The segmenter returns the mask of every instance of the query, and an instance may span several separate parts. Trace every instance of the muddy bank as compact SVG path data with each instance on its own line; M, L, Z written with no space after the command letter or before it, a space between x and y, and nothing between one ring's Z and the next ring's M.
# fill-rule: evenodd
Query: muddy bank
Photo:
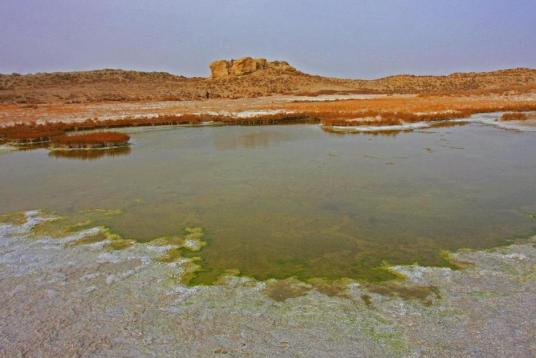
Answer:
M335 294L314 287L301 294L278 300L267 294L270 284L247 279L228 277L217 285L188 288L178 282L188 269L188 260L169 263L156 261L162 254L162 245L133 244L114 250L107 247L113 236L95 240L86 239L98 232L97 228L72 233L60 239L32 234L31 227L43 220L41 213L32 212L5 218L0 226L0 323L0 356L37 356L48 357L77 355L106 357L127 356L261 356L415 356L458 357L505 356L530 357L536 354L535 336L536 328L536 239L486 251L464 251L454 254L453 258L467 267L462 270L413 266L398 266L393 269L405 276L404 287L437 287L427 302L417 298L402 298L399 290L381 292L357 283L350 283ZM295 288L292 283L279 289Z

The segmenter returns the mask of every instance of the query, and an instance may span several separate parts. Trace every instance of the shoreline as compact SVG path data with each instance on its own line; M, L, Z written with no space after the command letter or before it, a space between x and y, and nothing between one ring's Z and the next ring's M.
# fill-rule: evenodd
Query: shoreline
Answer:
M365 97L349 98L342 96L306 97L296 100L296 96L279 96L222 100L189 101L183 102L160 102L118 103L79 105L44 105L34 109L13 105L0 105L0 140L9 141L10 134L16 139L17 134L9 132L23 131L43 132L45 136L52 132L72 132L91 130L163 125L188 125L192 126L223 125L264 125L306 123L320 124L327 129L334 132L344 131L357 132L406 130L423 128L432 124L453 123L457 120L471 121L470 117L490 113L504 112L523 113L536 111L536 98L531 93L526 95L476 96L460 96L372 95ZM501 121L501 127L516 129L521 122L532 123L534 119L525 117L525 121ZM536 126L530 123L527 130Z
M534 334L535 311L531 309L536 299L536 254L535 237L509 245L487 250L461 250L453 253L454 258L472 264L463 270L416 266L394 266L396 270L407 277L406 284L437 287L437 296L432 294L430 303L417 299L404 299L399 296L372 292L360 284L349 284L344 296L325 294L313 289L305 294L279 301L265 295L270 283L257 282L250 279L229 277L217 285L188 288L170 280L184 263L176 265L151 263L150 257L156 253L137 245L108 252L98 242L72 246L72 241L84 239L79 234L66 239L25 238L29 225L0 227L0 271L4 279L1 284L5 296L0 308L1 330L13 338L0 349L0 353L13 356L20 352L48 356L56 353L91 354L102 356L133 355L168 352L192 355L211 355L226 352L235 355L288 355L324 352L341 356L351 356L357 354L401 357L411 355L452 356L453 348L459 356L493 355L497 352L514 352L518 356L529 356L535 353ZM26 332L39 332L31 336Z
M85 136L77 133L99 133L95 131L122 128L169 126L205 127L210 126L255 126L278 125L307 124L319 125L324 131L336 133L397 133L446 126L462 125L470 123L477 123L495 126L504 129L523 131L536 131L536 120L532 118L523 120L513 120L503 121L500 116L508 111L497 112L491 111L466 114L451 113L451 118L442 118L434 119L433 115L428 115L430 119L420 120L420 115L410 121L398 120L394 123L384 124L381 120L377 122L368 118L356 124L354 119L348 121L343 125L340 120L333 123L313 113L295 113L279 112L275 114L238 116L220 115L211 113L203 114L133 118L121 120L106 120L96 121L88 119L82 122L71 123L65 122L48 122L37 125L14 125L6 127L0 127L0 144L8 145L17 148L31 147L36 145L52 143L51 150L80 149L105 149L128 145L124 143L109 145L90 147L83 146L70 148L63 146L54 145L55 137L66 137L66 133L75 133L74 137ZM513 113L535 113L533 111ZM484 117L490 114L496 118Z

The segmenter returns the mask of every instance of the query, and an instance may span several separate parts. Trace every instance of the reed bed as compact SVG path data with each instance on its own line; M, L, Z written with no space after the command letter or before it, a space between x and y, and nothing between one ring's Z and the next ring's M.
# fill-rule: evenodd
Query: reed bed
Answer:
M386 125L397 122L412 123L426 121L440 121L465 118L477 113L506 112L524 112L536 110L536 101L520 97L501 97L497 98L475 97L448 97L442 96L432 97L398 96L356 100L345 100L322 102L294 102L283 105L279 108L307 114L312 117L320 118L324 125L354 125L358 122L363 121L370 122L362 125Z
M325 132L339 136L356 135L379 136L394 137L402 133L412 132L414 130L408 129L388 129L384 130L366 131L367 132L359 131L345 131L337 130L330 126L322 126L321 129Z
M254 125L294 124L303 123L318 123L318 119L309 116L305 114L295 114L279 113L247 118L220 115L198 114L166 115L162 115L154 117L130 117L122 119L111 119L103 120L89 119L79 122L47 122L43 124L17 124L7 127L0 127L0 139L3 139L9 143L16 144L29 141L28 140L47 142L51 141L55 137L63 136L68 132L72 132L88 130L108 129L132 127L173 125L202 125L206 124L239 125L245 126Z
M0 139L10 143L23 145L50 141L69 132L88 130L103 130L128 127L175 125L199 126L208 124L231 125L264 125L310 123L320 123L325 126L392 126L420 122L438 122L466 118L476 113L507 112L516 114L505 113L502 119L521 118L520 112L536 111L536 102L532 100L506 97L495 98L473 97L436 97L395 96L378 98L355 100L344 100L321 102L292 102L255 108L257 109L282 110L282 113L261 115L252 117L242 117L229 115L209 114L162 114L157 116L135 117L134 116L121 119L89 119L77 122L46 122L42 124L17 124L7 127L0 127Z
M382 112L366 111L353 114L351 118L348 119L340 118L336 115L334 117L331 113L327 114L318 114L318 116L322 118L321 123L327 126L390 126L401 125L410 123L425 122L435 122L466 118L473 114L471 111L456 111L441 113L417 113L419 114L403 112Z
M319 118L322 124L326 126L389 126L420 122L436 122L467 118L478 113L509 112L521 113L536 110L536 101L513 102L502 101L498 102L485 102L474 101L470 102L450 103L450 105L441 105L436 103L426 104L414 104L411 100L405 105L400 104L401 111L391 103L384 108L374 109L386 100L360 100L358 101L342 101L329 103L290 105L291 109L298 111L303 109L311 117ZM525 117L519 114L507 114L505 118L514 118L518 120Z
M50 142L52 138L63 135L64 132L53 127L24 125L20 125L0 129L0 141L1 141L16 145L31 145Z
M529 119L528 115L526 113L520 112L510 112L506 113L503 113L501 116L500 120L503 121L521 121Z

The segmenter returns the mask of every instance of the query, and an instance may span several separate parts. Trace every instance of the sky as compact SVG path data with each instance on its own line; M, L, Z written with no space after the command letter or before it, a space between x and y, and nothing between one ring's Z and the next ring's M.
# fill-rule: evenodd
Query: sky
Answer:
M285 60L304 72L347 78L374 78L401 73L422 74L443 74L461 71L482 71L515 67L536 67L536 0L530 0L207 0L0 0L0 73L24 73L115 68L169 72L189 76L205 76L209 74L208 64L215 59L249 56Z

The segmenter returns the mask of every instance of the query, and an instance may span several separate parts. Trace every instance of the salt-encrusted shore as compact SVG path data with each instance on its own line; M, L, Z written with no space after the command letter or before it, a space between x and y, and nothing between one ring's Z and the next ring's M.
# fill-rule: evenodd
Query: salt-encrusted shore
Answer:
M460 270L414 266L399 266L392 268L408 278L403 284L409 287L437 287L427 301L375 293L356 283L350 284L342 295L329 296L312 289L300 296L280 301L274 300L266 294L267 283L242 278L230 277L219 285L190 288L177 282L187 261L164 263L153 260L161 251L148 244L133 244L121 250L106 250L107 241L72 244L102 229L96 228L72 234L62 239L33 235L31 227L46 218L36 211L26 213L27 217L0 226L0 357L31 356L49 357L68 356L128 357L181 356L243 356L432 357L532 357L536 355L536 238L521 241L513 245L485 251L463 251L453 254L453 258L468 267Z

